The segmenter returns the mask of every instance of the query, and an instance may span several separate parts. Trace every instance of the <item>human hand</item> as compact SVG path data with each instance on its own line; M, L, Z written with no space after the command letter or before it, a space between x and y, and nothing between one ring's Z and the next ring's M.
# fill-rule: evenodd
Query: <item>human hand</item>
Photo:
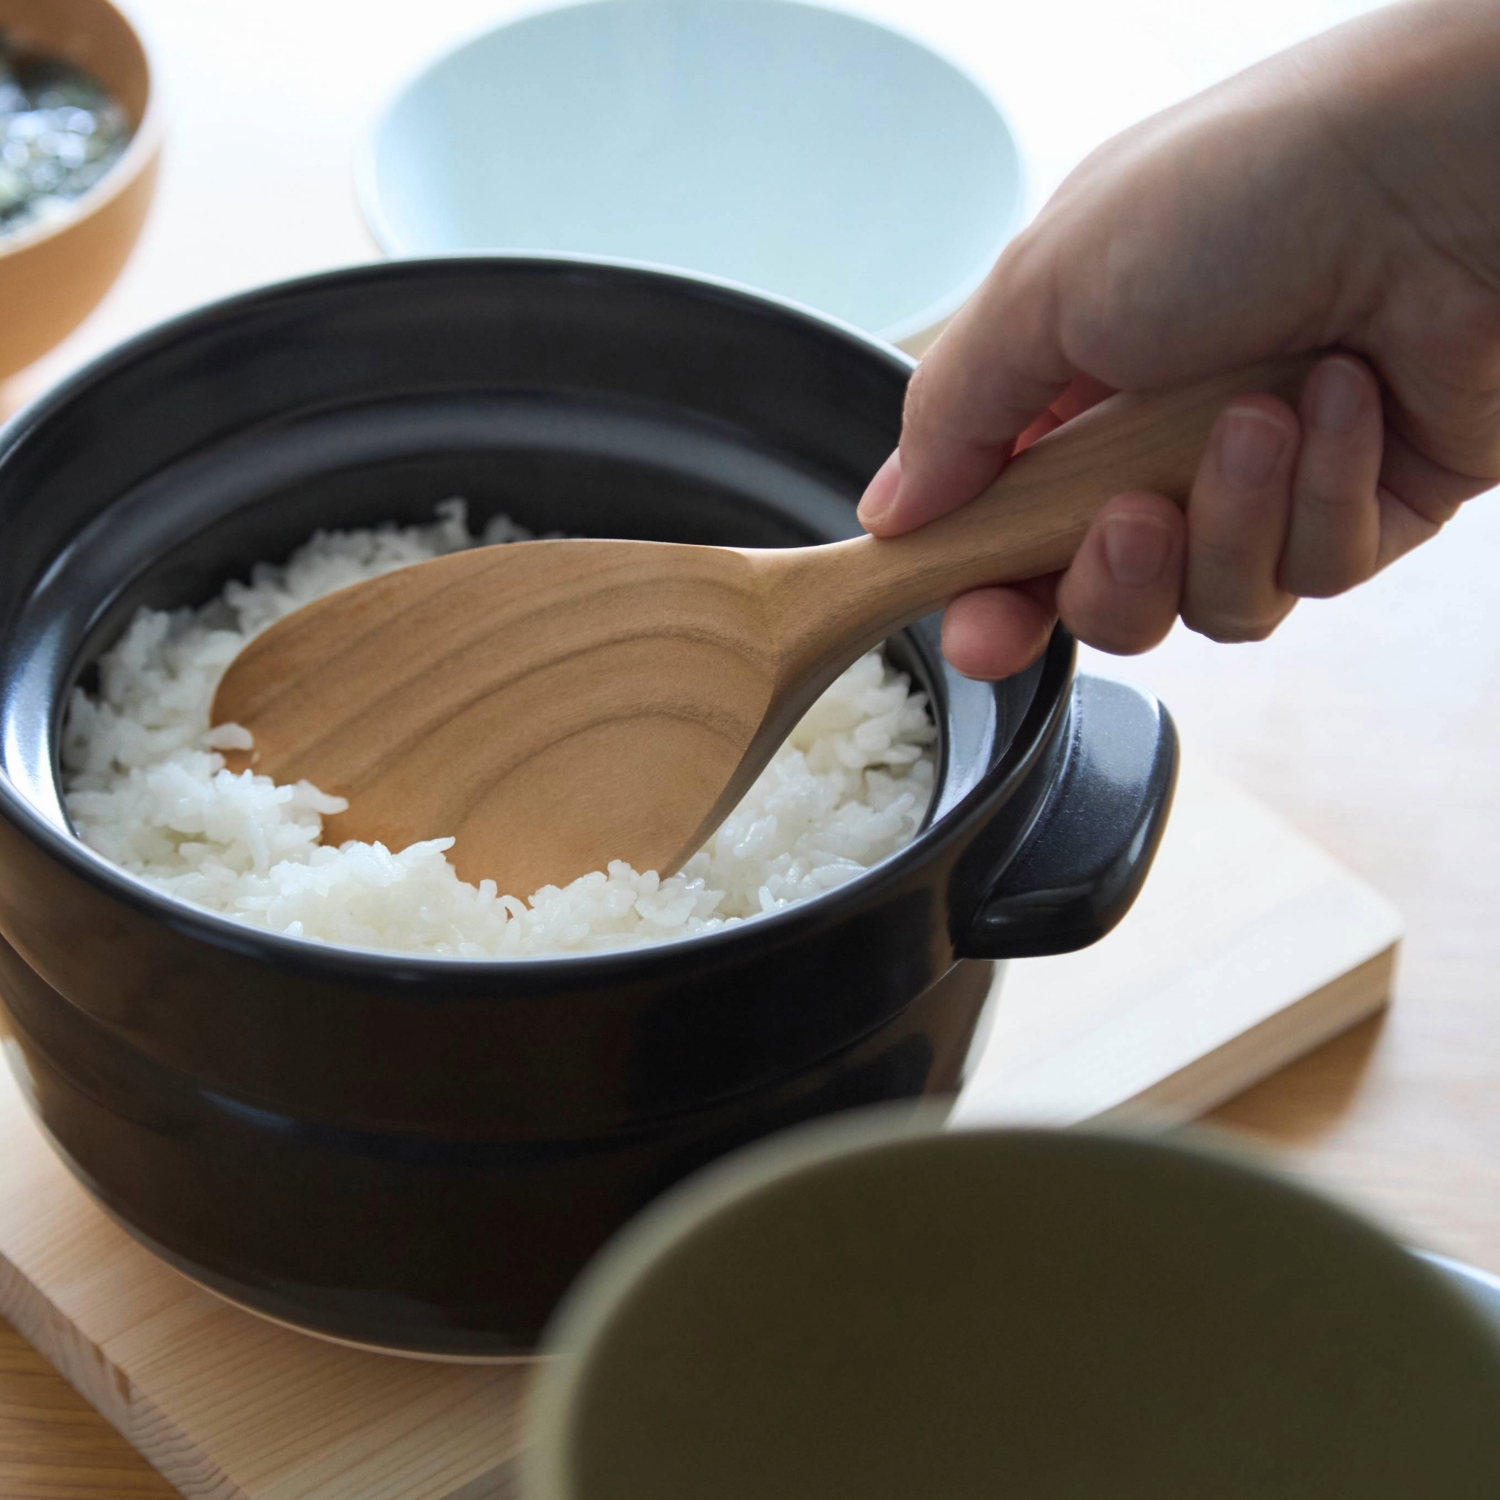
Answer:
M1115 390L1143 390L1206 377L1276 355L1339 347L1311 373L1296 409L1269 395L1232 400L1214 428L1185 514L1162 495L1129 492L1109 500L1066 572L1016 587L977 589L949 605L943 644L952 665L971 676L996 679L1021 669L1040 652L1057 616L1085 642L1122 655L1150 649L1180 615L1190 627L1223 642L1264 639L1302 597L1327 597L1354 586L1435 533L1464 500L1500 481L1500 197L1500 13L1491 0L1427 0L1382 11L1291 50L1119 136L1086 159L1019 238L917 369L909 391L900 447L869 485L859 515L874 535L899 535L966 503L991 481L1013 452Z

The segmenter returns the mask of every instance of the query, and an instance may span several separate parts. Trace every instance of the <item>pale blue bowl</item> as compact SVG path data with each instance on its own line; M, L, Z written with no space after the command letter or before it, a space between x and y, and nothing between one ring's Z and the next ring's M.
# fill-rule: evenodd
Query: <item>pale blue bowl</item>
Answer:
M968 75L910 38L853 16L787 0L599 0L531 15L493 30L441 57L408 83L385 110L357 163L362 212L387 253L422 255L489 250L602 254L710 273L802 302L910 348L923 346L977 285L1015 228L1022 205L1022 172L1014 139L997 104Z

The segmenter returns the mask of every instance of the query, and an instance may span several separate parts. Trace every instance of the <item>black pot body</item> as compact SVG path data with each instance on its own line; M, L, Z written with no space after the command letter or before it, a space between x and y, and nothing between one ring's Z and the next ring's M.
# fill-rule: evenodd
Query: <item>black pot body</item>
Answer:
M121 348L12 422L0 441L0 984L28 1099L71 1166L124 1225L201 1281L274 1316L355 1341L456 1355L504 1354L529 1347L562 1287L614 1228L661 1189L715 1154L781 1126L841 1107L955 1089L998 959L1082 946L1118 920L1145 876L1169 803L1176 755L1169 720L1150 698L1072 674L1072 643L1060 632L1035 668L993 687L961 680L941 663L934 622L922 622L889 647L931 696L942 736L939 790L926 828L901 855L827 896L737 929L635 952L500 964L428 960L332 949L254 931L164 898L96 858L70 835L58 793L57 744L66 694L137 606L197 603L259 558L280 556L317 527L429 519L435 502L462 494L476 523L501 509L536 530L774 547L852 535L854 500L896 438L909 362L894 351L799 310L692 277L585 261L480 258L385 264L278 287L208 309Z

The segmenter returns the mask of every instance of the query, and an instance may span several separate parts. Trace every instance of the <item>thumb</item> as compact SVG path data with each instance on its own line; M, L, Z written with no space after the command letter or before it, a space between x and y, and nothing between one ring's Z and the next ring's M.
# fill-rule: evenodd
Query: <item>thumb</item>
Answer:
M1017 438L1065 391L1076 372L1059 345L1055 296L1033 268L1026 244L1020 239L1007 249L975 296L963 307L919 365L907 390L900 446L870 483L860 504L859 518L869 532L887 537L914 529L968 502L993 480L1010 457Z

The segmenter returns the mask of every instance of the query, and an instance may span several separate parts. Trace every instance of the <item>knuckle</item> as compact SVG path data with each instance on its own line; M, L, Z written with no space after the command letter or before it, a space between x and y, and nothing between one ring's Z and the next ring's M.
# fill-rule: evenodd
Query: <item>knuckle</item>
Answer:
M1269 638L1275 627L1275 623L1259 620L1233 620L1222 622L1212 634L1212 638L1221 643L1230 644L1259 643Z
M1411 486L1403 487L1403 492L1398 496L1390 486L1382 485L1377 492L1377 502L1383 506L1398 506L1410 515L1410 523L1421 541L1431 540L1458 513L1465 501L1460 497ZM1500 458L1496 459L1496 470L1500 473Z
M1201 527L1192 537L1191 544L1193 570L1227 579L1251 577L1264 568L1264 549L1257 538L1228 536L1216 537L1202 535Z
M1294 504L1298 509L1316 511L1337 525L1350 525L1361 521L1374 503L1374 495L1357 488L1340 484L1321 475L1304 475L1298 476L1293 498Z
M1111 655L1132 656L1151 650L1169 633L1177 614L1174 601L1148 613L1135 612L1125 613L1096 603L1073 607L1062 611L1063 624L1084 644Z
M1368 569L1358 569L1349 564L1331 560L1324 562L1299 562L1284 568L1280 584L1286 592L1299 598L1322 599L1335 597L1365 581L1371 574Z
M1290 577L1285 581L1288 591L1303 599L1319 600L1335 598L1354 587L1356 581L1346 581L1312 577Z
M926 428L933 405L931 390L933 379L929 372L931 366L923 362L913 373L908 383L903 404L903 427L906 432L920 432Z
M1265 611L1227 611L1221 608L1184 607L1183 622L1193 631L1221 644L1247 644L1261 642L1269 638L1290 611L1291 603L1282 608Z
M1157 631L1111 629L1085 633L1075 632L1086 645L1110 655L1126 657L1140 655L1154 648L1164 636L1165 632Z

